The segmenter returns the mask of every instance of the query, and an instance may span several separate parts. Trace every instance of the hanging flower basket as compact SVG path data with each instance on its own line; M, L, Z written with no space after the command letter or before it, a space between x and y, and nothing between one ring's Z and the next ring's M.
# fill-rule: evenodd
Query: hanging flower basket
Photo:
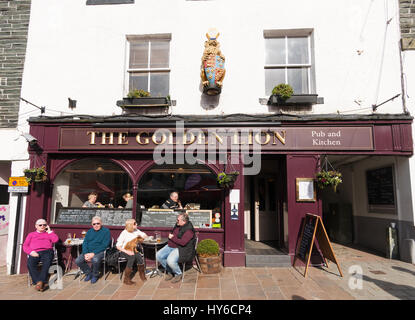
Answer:
M333 171L320 170L316 175L317 182L318 186L320 189L324 189L325 187L332 186L334 190L335 193L337 189L337 187L341 182L342 184L342 175L340 172L332 170Z
M223 189L228 188L232 188L239 174L240 173L236 171L228 173L222 172L217 175L217 179L218 187Z
M30 183L34 181L35 182L45 182L47 179L47 173L45 169L45 166L43 166L39 168L24 169L24 174L29 185Z

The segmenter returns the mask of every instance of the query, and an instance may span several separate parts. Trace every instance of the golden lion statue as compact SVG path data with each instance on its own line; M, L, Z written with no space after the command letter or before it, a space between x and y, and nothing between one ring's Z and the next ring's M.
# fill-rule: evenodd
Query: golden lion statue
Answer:
M215 38L211 38L207 33L206 35L208 40L204 44L205 48L203 54L202 60L201 77L203 86L207 86L215 84L219 87L222 87L223 81L225 74L224 64L225 58L220 50L220 43L216 40L220 34L218 33Z

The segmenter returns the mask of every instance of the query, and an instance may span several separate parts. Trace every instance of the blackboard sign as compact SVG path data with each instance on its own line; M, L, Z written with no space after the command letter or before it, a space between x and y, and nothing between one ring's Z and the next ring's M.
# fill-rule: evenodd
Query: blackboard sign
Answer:
M293 267L295 267L296 258L302 260L305 264L305 270L304 277L306 277L310 260L311 255L315 240L316 240L319 246L320 253L327 267L328 265L327 259L333 262L337 265L340 275L343 276L339 265L336 258L323 223L320 216L307 213L305 217L304 223L300 234L300 238L297 244L296 252L293 263Z
M308 219L305 224L303 233L302 235L298 253L298 256L304 261L306 258L306 256L310 249L310 247L314 238L314 231L317 219Z
M163 211L159 210L161 211L142 211L141 219L141 223L140 226L143 227L169 227L173 228L176 223L177 217L180 213L181 212L169 211Z
M175 211L151 210L146 211L142 211L141 216L141 227L169 227L173 228L176 223L177 217L183 211ZM212 222L212 210L186 210L190 220L195 228L211 228Z
M392 166L371 170L366 171L366 177L368 198L369 210L370 212L374 212L374 211L382 213L386 208L387 213L395 213L395 197L393 175L393 170Z
M127 219L132 218L132 210L109 208L61 208L58 213L56 221L56 224L63 224L86 225L90 225L93 217L97 216L101 217L103 225L112 226L124 226Z

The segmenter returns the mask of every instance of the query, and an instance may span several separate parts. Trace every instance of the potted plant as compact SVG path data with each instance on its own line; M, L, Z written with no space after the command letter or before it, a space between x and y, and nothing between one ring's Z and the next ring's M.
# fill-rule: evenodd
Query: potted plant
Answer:
M35 182L45 182L47 179L47 173L44 166L38 168L36 167L24 170L24 174L29 185L30 183L34 181Z
M294 89L288 84L282 83L275 86L272 91L272 95L269 97L268 104L275 105L302 105L317 104L317 94L294 94Z
M232 188L239 174L239 172L235 171L234 171L227 174L224 172L220 172L217 176L217 181L219 188Z
M152 97L150 92L140 89L133 89L128 93L127 97L123 98L123 100L117 101L117 105L123 108L146 107L167 107L170 105L170 101L169 97Z
M200 241L198 245L196 250L201 269L203 273L211 274L220 272L222 263L222 257L221 257L218 243L212 239L205 239Z
M320 189L324 189L325 187L332 186L334 190L335 193L337 189L337 187L341 182L342 184L342 175L340 172L333 170L329 171L325 170L321 170L316 174L317 184Z

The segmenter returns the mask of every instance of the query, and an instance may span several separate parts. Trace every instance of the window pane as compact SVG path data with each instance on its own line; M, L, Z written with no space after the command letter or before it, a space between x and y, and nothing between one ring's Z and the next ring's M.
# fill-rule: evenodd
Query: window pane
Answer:
M130 68L148 68L148 46L149 46L148 42L132 42L130 45Z
M169 93L169 73L151 73L150 76L150 88L151 96L155 97L160 96L167 96Z
M166 41L152 41L151 43L151 47L150 68L168 68L169 66L169 45L170 43Z
M266 52L265 62L267 65L272 64L285 64L286 62L286 57L285 38L273 38L271 39L265 39L265 54Z
M299 94L307 94L309 93L308 80L308 68L291 68L289 69L288 70L288 84L289 84L293 87L294 93Z
M148 91L148 73L130 73L129 89L130 91L134 89L142 89L146 91Z
M308 43L308 38L306 37L295 37L293 38L288 38L288 63L291 64L308 64L309 62Z
M281 83L285 83L285 69L283 68L281 69L265 69L265 87L266 91L265 94L267 95L271 95L272 91L273 88L277 85Z
M93 209L95 203L85 204L89 199L89 195L93 192L97 193L97 197L96 201L106 206L111 206L115 208L122 206L124 207L126 203L122 196L126 193L132 193L133 189L133 184L127 173L120 167L111 161L104 159L83 159L75 162L69 165L55 178L53 187L52 200L52 221L56 223L56 216L61 208L73 207L80 208L84 205L88 205ZM112 211L106 211L107 215L115 215L116 213Z

